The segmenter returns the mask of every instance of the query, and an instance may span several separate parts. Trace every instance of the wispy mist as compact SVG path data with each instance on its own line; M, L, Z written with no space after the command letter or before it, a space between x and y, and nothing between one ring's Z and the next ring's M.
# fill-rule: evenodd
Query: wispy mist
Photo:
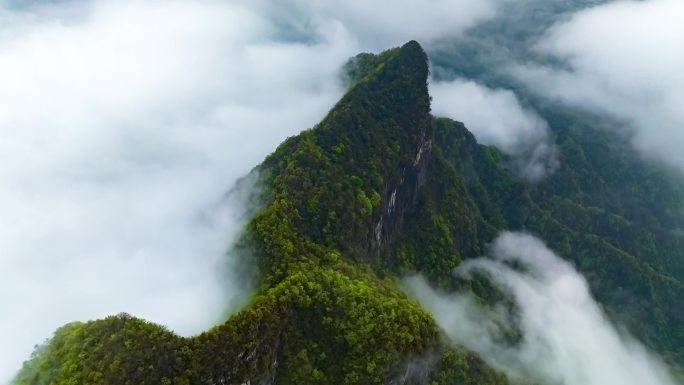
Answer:
M441 0L426 8L422 1L347 2L330 6L320 2L177 0L158 2L86 0L59 1L0 1L0 239L0 308L0 384L7 380L36 345L66 322L97 318L124 311L165 325L184 335L197 333L224 319L232 303L245 294L226 265L232 260L224 254L243 225L242 208L225 202L224 193L284 139L316 123L343 93L338 73L345 60L361 51L380 50L413 38L425 43L463 33L469 27L493 15L498 0Z
M539 240L527 234L507 232L498 237L491 246L489 256L469 261L459 267L455 273L467 278L474 272L486 273L493 283L511 296L515 304L515 311L506 306L485 307L476 303L474 298L468 295L448 295L431 288L422 277L414 277L406 280L407 289L428 309L433 313L438 323L452 340L477 352L491 364L515 378L537 381L544 384L587 385L674 385L666 366L640 344L609 321L600 307L591 296L585 279L568 263L556 255ZM502 325L517 326L522 333L522 339L517 343L507 342Z
M533 92L599 113L606 113L622 122L622 131L631 137L635 146L646 157L663 161L684 171L684 111L681 107L684 103L684 49L684 3L678 0L650 0L646 1L616 1L577 12L567 20L556 24L542 36L538 37L535 47L537 53L548 56L564 64L560 67L543 64L519 64L514 66L514 74L528 84Z
M274 0L242 1L242 3L284 26L287 35L309 41L317 39L312 33L316 28L341 27L365 49L382 50L402 44L409 40L417 40L424 44L461 35L469 28L495 16L500 4L508 0L432 0L429 4L415 0L378 0L374 1L352 0L341 2L329 2L314 0L294 0L285 2Z
M525 177L534 181L539 180L555 169L557 162L554 144L550 141L548 123L531 109L524 107L512 91L503 89L491 89L475 82L462 79L457 79L446 82L433 81L430 85L430 93L433 98L432 109L434 114L454 119L463 122L476 137L480 143L496 146L520 162L517 171Z
M62 2L42 8L1 9L0 46L0 267L0 308L0 384L9 379L34 348L62 324L124 312L166 325L183 335L195 334L225 319L231 303L245 294L226 265L231 261L225 254L242 225L241 206L225 202L224 193L287 136L316 123L342 92L337 83L338 68L355 49L332 31L328 41L310 45L277 43L278 32L269 21L247 9L221 2L103 2Z
M0 308L0 384L7 380L36 345L67 321L92 319L124 311L165 325L187 336L220 322L245 293L229 269L231 259L224 254L243 226L242 205L226 201L225 192L285 138L315 124L342 94L338 71L347 58L361 51L378 51L415 38L427 47L461 36L480 23L495 18L505 0L453 0L351 1L333 4L313 0L275 1L174 0L161 2L126 0L0 1L0 237ZM663 148L669 159L677 159L679 80L680 50L665 50L679 42L676 1L656 0L642 3L617 3L614 17L598 8L583 13L552 32L540 51L568 58L572 71L567 73L543 67L521 67L520 78L549 81L548 95L579 103L583 97L605 110L630 118L646 128L651 113L667 117L654 128L673 135L669 143L654 142L639 130L635 140L643 148ZM433 86L435 112L466 122L482 142L498 145L514 155L523 154L532 180L548 171L553 152L547 145L546 123L509 90L488 88L478 83L458 80ZM619 72L609 58L572 44L582 30L593 31L598 49L614 43L613 35L595 35L594 22L608 20L618 37L631 24L623 20L658 19L662 12L668 13L661 26L631 40L637 56L654 55L652 62L628 61L629 49L619 43L613 50L623 64ZM614 104L633 92L660 97L649 104L633 102ZM639 349L604 326L631 359ZM607 86L595 92L588 84L598 72ZM576 87L574 93L561 92L566 76ZM453 301L432 293L433 305ZM490 333L472 323L472 332ZM649 75L664 70L664 78ZM647 50L652 41L664 42Z

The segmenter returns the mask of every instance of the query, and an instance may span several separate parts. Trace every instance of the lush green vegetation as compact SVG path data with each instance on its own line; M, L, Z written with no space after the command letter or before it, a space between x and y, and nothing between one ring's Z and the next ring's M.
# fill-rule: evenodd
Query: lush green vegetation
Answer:
M557 115L554 119L561 160L561 169L542 183L530 184L506 170L507 158L495 148L480 145L461 123L429 116L427 56L417 43L413 42L378 55L360 54L345 68L350 77L349 91L317 126L285 141L256 169L263 190L254 197L256 212L238 246L247 248L260 285L247 307L224 323L194 338L181 338L158 326L124 315L65 326L33 354L16 379L16 384L239 384L243 383L312 384L378 384L406 378L406 383L451 384L506 384L506 379L470 352L446 344L432 317L399 290L395 277L408 272L422 272L435 284L449 290L471 290L485 301L506 299L484 279L461 283L449 272L464 259L479 256L501 229L522 229L538 234L562 255L573 259L588 277L594 292L614 316L631 326L653 325L631 329L681 362L684 343L684 316L677 304L684 293L681 278L684 264L683 236L672 229L684 228L684 186L673 183L667 174L632 157L626 145L606 131L591 131L572 116Z
M530 184L511 175L501 165L506 163L503 155L493 148L478 145L461 124L444 119L436 120L435 144L465 179L470 195L477 204L483 220L492 226L501 229L524 230L538 235L561 255L574 261L580 270L587 276L594 294L606 307L609 313L656 349L681 365L684 361L684 316L678 303L684 294L682 263L684 259L684 239L679 231L684 225L684 185L659 166L651 165L636 157L627 142L609 131L581 125L575 117L557 116L554 121L557 125L558 145L561 158L561 168L539 184ZM492 234L484 230L485 240Z
M418 192L427 182L432 127L426 81L428 72L426 55L417 43L412 42L377 56L365 56L369 61L357 75L349 91L318 126L284 142L257 170L264 188L257 199L263 202L262 208L249 223L239 247L249 247L261 285L248 306L225 323L195 338L181 339L158 326L125 316L66 326L36 352L17 378L17 384L108 384L115 383L158 384L274 382L280 384L381 384L396 378L406 378L408 382L502 384L506 380L472 354L457 348L447 348L432 317L400 290L391 273L395 245L411 245L402 239L404 214L419 207ZM447 243L434 249L435 256L451 246L462 246L449 239L449 227L465 223L456 211L444 216L439 224ZM433 271L454 266L460 258L457 253L445 265L435 261L425 264ZM454 211L461 207L458 196L441 196L439 185L431 188L441 203L454 197ZM458 195L466 194L465 185L455 178ZM404 263L421 267L423 262L413 261Z
M69 324L57 330L53 339L35 351L32 360L26 362L16 382L22 384L159 384L189 384L186 364L193 354L186 342L164 328L129 316L124 313L95 322Z
M502 15L472 29L462 38L436 47L430 54L435 77L439 80L449 80L455 77L465 78L490 87L514 90L521 101L539 113L548 123L560 156L560 168L549 178L534 186L520 185L501 174L495 165L485 166L488 156L475 154L482 151L492 152L491 148L481 147L481 151L472 152L478 171L477 179L468 178L468 186L483 215L490 223L497 222L507 228L528 230L539 235L564 257L572 259L590 282L592 291L611 315L661 354L684 366L684 315L681 304L684 291L684 187L681 174L673 175L662 166L641 157L623 135L625 122L620 122L540 96L540 85L526 84L505 68L513 63L566 68L566 64L537 51L534 44L547 28L587 6L586 0L536 1L526 13L515 2L504 6ZM442 140L440 146L458 147L462 142L455 133L449 142ZM454 165L463 164L454 158Z

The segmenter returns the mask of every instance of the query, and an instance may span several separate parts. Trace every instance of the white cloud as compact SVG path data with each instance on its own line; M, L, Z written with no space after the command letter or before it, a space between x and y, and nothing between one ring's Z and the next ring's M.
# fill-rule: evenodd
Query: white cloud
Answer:
M480 143L497 146L505 152L522 160L521 173L531 180L539 180L553 170L556 166L555 150L548 136L548 124L532 110L524 107L512 91L503 89L492 89L472 81L460 79L446 82L430 82L430 93L433 98L432 109L435 115L447 117L463 122Z
M242 293L228 270L216 268L226 262L225 250L241 226L240 207L223 202L223 193L285 138L317 122L343 92L338 83L338 70L347 58L363 50L380 49L414 38L424 43L460 32L491 15L495 1L461 0L382 2L372 3L356 1L332 5L316 1L295 1L286 6L272 1L229 1L202 0L134 1L77 0L23 3L0 1L0 243L0 308L0 383L8 379L34 347L58 326L76 320L86 320L124 311L165 325L185 335L196 333L223 319L231 297L239 299Z
M402 44L411 39L427 44L446 37L453 37L461 34L471 27L494 16L500 4L507 0L378 0L374 1L358 0L350 0L342 2L333 2L317 0L295 0L284 2L269 0L254 0L249 5L265 12L273 19L290 26L293 32L305 33L313 27L338 23L342 25L365 47L372 49L384 49Z
M529 235L517 233L503 233L492 245L489 258L481 258L465 262L456 272L466 277L474 271L486 272L495 284L511 295L518 309L515 313L503 307L485 308L477 304L471 296L441 294L430 288L422 277L414 277L406 281L407 287L427 309L433 313L438 323L453 341L476 351L488 362L514 378L521 378L547 384L584 385L675 385L665 365L635 340L617 331L591 296L585 279L567 262L558 257L539 240ZM517 323L524 336L519 344L511 345L501 339L501 325ZM522 268L512 268L516 264Z
M4 272L0 285L0 380L6 381L33 349L59 325L76 320L86 320L124 311L167 325L185 335L199 332L224 319L231 297L241 295L229 271L218 269L232 237L240 230L239 207L222 205L222 196L237 178L246 173L283 139L317 122L342 92L336 82L339 67L356 49L341 30L322 31L322 42L311 45L277 43L272 23L246 8L215 2L175 2L156 3L134 2L85 2L74 12L42 12L0 10L14 25L0 31L0 170L0 271Z
M540 66L518 66L515 70L516 75L529 83L534 91L600 113L607 113L623 122L625 132L632 137L635 147L648 157L661 160L684 170L684 113L684 101L684 52L681 48L684 44L684 3L678 0L650 0L646 1L619 1L581 11L566 21L555 25L542 40L538 47L539 51L564 60L570 68L562 69Z

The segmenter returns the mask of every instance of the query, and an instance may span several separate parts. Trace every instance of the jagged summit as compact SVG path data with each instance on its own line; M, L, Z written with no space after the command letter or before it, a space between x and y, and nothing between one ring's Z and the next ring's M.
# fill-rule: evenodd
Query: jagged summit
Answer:
M390 57L396 55L401 49L404 57L413 57L418 69L424 64L427 71L427 56L425 52L418 42L414 41L410 41L403 46L388 50L379 54L365 53L361 53L352 58L345 64L344 68L345 74L349 77L348 82L350 87L356 84L379 67L380 64ZM416 75L421 76L422 72L417 70Z
M384 239L392 238L397 219L401 221L404 208L395 204L400 200L413 201L417 183L431 147L431 119L427 84L428 70L427 56L418 42L410 42L401 47L386 51L379 55L365 54L362 65L364 72L349 91L316 127L288 141L275 152L261 167L281 177L287 167L291 167L292 161L289 154L293 154L295 163L304 170L315 169L313 175L307 172L298 185L290 185L286 191L302 219L302 232L319 242L339 248L353 256L368 257L390 249ZM317 164L311 159L299 159L295 146L309 146L317 149ZM317 204L310 203L310 196L316 196ZM276 161L288 158L288 163Z
M365 384L454 383L502 384L505 380L471 353L446 345L432 317L404 294L388 276L401 265L396 256L402 254L404 267L420 267L410 249L398 250L397 246L414 238L402 231L426 202L420 195L428 186L432 151L432 123L427 85L428 67L426 54L417 42L412 42L377 55L365 55L348 92L317 126L285 141L257 169L264 189L257 198L264 205L248 224L239 247L246 249L257 267L258 289L248 306L221 325L195 338L181 338L157 326L128 316L65 326L27 362L16 380L17 384L53 383L94 384ZM456 212L440 224L450 227ZM445 255L449 267L457 260Z
M419 44L413 41L382 53L357 55L345 68L350 80L349 90L318 125L284 141L255 171L262 187L252 200L261 203L237 247L245 250L245 265L256 266L256 288L248 306L222 324L194 338L181 338L160 327L129 316L115 316L94 322L70 324L58 330L53 339L39 349L18 375L16 384L402 384L504 384L508 381L474 354L447 342L430 314L403 293L395 278L419 271L442 290L468 290L484 303L506 301L506 295L483 279L459 280L450 272L465 259L485 254L486 246L501 230L526 230L542 236L558 253L572 259L587 275L598 298L630 325L649 325L644 335L672 351L674 359L681 359L681 334L682 314L676 305L684 293L684 284L668 275L666 267L679 270L683 264L660 258L658 246L683 251L682 240L669 233L662 216L631 196L622 200L616 191L633 191L645 201L659 195L641 185L638 177L649 174L621 153L613 156L610 148L598 151L595 136L572 126L558 139L564 163L550 179L532 186L501 167L506 156L493 147L481 146L461 123L430 116L427 57ZM643 224L628 218L635 213L648 220ZM636 170L640 172L614 175L614 170ZM520 337L511 329L511 344Z
M334 135L351 130L360 130L367 131L377 129L377 125L371 126L364 125L361 117L378 121L387 119L396 121L398 125L393 128L400 128L414 136L424 135L429 122L429 99L427 81L429 71L427 55L416 41L412 41L399 48L386 51L378 55L362 54L351 60L347 66L347 70L351 77L355 77L353 85L327 116L316 128ZM342 121L341 119L349 119L349 112L358 117L353 121Z

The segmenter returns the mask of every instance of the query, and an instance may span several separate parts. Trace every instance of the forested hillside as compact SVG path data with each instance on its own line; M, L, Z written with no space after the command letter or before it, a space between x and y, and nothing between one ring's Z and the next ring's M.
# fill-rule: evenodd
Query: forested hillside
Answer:
M463 260L483 255L489 242L502 230L525 230L540 236L561 255L573 261L589 279L593 291L612 316L669 358L684 364L684 312L680 305L684 292L682 217L684 188L663 172L630 155L629 147L607 131L597 131L559 111L553 127L560 158L560 169L540 183L531 184L507 169L510 159L494 147L481 146L461 123L430 115L427 56L418 43L411 42L378 55L361 54L345 67L350 76L348 92L318 125L284 141L253 173L260 188L252 198L258 208L238 244L246 266L253 266L258 288L245 308L222 324L194 338L181 338L161 327L125 314L63 327L28 360L14 382L18 384L435 384L506 384L508 380L473 353L447 342L431 315L403 293L397 279L408 273L422 272L435 285L449 291L471 291L484 302L505 301L507 296L482 278L464 282L451 274ZM520 336L511 335L510 344Z

